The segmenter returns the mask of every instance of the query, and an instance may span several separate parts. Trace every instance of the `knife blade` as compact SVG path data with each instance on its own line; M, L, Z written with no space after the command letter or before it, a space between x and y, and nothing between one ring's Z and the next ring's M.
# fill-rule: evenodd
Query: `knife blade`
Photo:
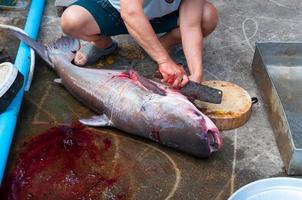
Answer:
M222 100L223 91L204 85L191 81L190 81L183 87L178 91L190 99L203 101L206 102L217 104L220 104Z

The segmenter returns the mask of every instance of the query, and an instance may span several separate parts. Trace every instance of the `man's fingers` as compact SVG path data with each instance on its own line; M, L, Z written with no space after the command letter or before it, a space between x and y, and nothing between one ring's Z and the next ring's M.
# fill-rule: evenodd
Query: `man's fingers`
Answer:
M175 74L176 77L172 85L173 88L178 88L182 87L181 84L183 81L184 76L186 76L185 73L185 72L181 67L177 72L176 76Z
M168 81L167 79L167 83L171 85L175 82L176 76L177 75L173 74L171 76L170 74Z
M189 79L187 75L184 75L181 83L180 82L180 87L183 87L188 83Z
M182 74L179 74L172 85L173 88L178 88L182 87L182 84L185 78L185 82L188 78L185 74L180 73Z
M175 79L174 83L172 84L172 88L178 89L180 84L182 80L180 78L176 78L178 79Z
M169 78L168 74L165 73L161 73L163 78L162 79L161 81L163 82L167 82L167 81Z

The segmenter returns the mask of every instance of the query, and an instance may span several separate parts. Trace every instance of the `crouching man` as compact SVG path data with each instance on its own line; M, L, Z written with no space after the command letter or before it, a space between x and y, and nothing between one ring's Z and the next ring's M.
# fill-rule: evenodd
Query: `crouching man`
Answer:
M61 20L61 26L63 31L66 35L90 42L82 47L76 54L74 62L81 66L95 63L102 56L112 53L117 47L117 43L112 40L110 36L122 34L130 34L135 40L150 56L158 65L159 70L163 77L163 81L176 88L184 86L189 80L197 82L202 82L202 61L203 39L213 31L217 25L218 17L215 7L208 0L78 0L66 9L63 14ZM188 76L182 67L175 63L169 55L168 50L173 46L180 43L182 44L184 52L190 73ZM156 33L166 33L159 38L157 37Z

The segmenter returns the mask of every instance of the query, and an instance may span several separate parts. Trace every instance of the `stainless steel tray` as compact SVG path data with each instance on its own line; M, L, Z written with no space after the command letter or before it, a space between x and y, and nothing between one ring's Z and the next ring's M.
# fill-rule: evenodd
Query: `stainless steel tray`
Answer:
M302 175L302 43L257 43L256 46L252 67L253 74L268 106L268 111L271 124L273 128L280 153L287 171L288 175Z

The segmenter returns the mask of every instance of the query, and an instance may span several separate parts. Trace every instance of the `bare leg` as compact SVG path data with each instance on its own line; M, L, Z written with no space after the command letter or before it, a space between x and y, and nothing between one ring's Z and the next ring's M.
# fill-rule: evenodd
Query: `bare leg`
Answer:
M91 14L85 9L77 5L73 5L66 9L63 14L61 18L61 27L64 33L72 37L87 41L99 48L105 48L109 46L112 42L111 37L102 36L98 35L101 33L100 29L98 25ZM83 65L87 59L85 55L81 52L77 52L75 56L74 62L79 65Z
M201 27L202 27L203 37L205 37L212 33L216 27L218 21L218 17L216 9L210 2L206 2L203 9L203 17ZM173 46L177 44L181 43L181 35L180 30L179 28L175 28L161 37L159 39L162 45L168 50Z

